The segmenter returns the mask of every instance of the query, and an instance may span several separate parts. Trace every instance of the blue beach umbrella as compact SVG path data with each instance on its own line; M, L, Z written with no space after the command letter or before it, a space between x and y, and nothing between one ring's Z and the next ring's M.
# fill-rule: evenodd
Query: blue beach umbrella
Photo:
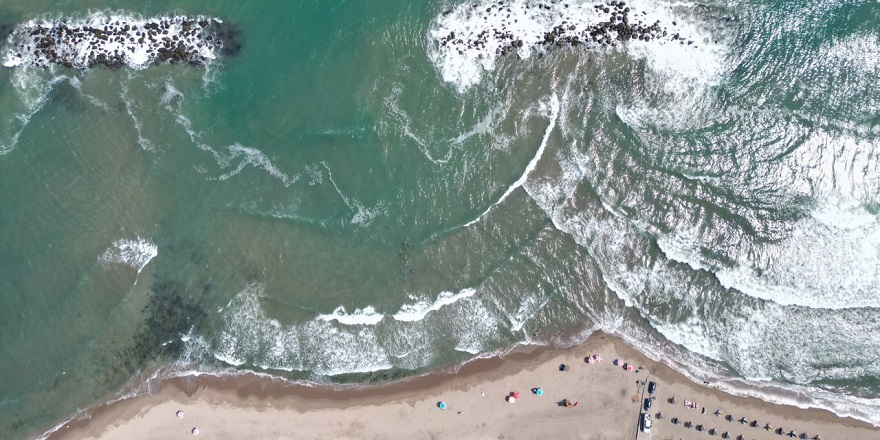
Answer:
M438 402L437 406L442 410L445 410L447 406L447 404L446 403L441 401L442 402Z

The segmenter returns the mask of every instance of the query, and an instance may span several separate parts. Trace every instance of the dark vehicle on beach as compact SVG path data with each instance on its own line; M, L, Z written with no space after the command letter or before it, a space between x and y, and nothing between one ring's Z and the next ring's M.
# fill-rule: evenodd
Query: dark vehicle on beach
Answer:
M653 399L651 398L646 398L644 402L644 410L647 411L651 409Z
M651 382L648 383L648 385L647 389L648 393L653 395L656 391L657 386L656 382L651 381Z

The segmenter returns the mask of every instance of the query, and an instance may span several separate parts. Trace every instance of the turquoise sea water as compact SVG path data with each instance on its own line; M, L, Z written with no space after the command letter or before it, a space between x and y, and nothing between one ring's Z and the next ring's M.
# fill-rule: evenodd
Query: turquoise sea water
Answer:
M167 64L83 70L22 65L0 68L0 430L15 439L37 436L82 408L118 396L163 365L163 374L240 369L317 382L366 382L432 371L520 343L575 343L597 328L617 334L646 352L728 389L757 386L766 399L820 406L880 424L880 132L880 4L865 1L692 3L639 0L626 5L694 43L661 40L544 48L527 44L557 24L596 22L590 2L504 2L499 13L496 2L265 2L244 6L234 1L60 2L10 0L0 12L5 32L30 20L143 19L180 15L216 17L239 31L240 52L200 67ZM451 31L460 37L505 26L527 41L517 54L498 56L494 47L463 50L440 44Z

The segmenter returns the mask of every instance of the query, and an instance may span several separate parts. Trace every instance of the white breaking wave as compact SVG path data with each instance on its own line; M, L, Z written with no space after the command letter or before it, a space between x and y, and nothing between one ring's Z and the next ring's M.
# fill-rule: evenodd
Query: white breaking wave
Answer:
M139 274L143 269L152 259L158 255L158 249L155 244L144 238L139 237L135 239L120 239L115 241L103 254L98 257L98 260L104 263L124 264L135 268Z
M343 306L339 306L330 314L323 314L318 316L318 318L327 321L336 321L341 324L350 325L376 325L384 318L383 314L377 312L374 307L368 306L361 309L356 309L349 315Z
M477 291L472 288L466 288L456 293L450 292L441 292L433 302L423 299L419 300L413 304L406 304L402 305L399 311L393 315L393 318L398 321L410 322L423 320L429 313L439 310L443 307L455 303L461 299L473 296Z
M699 56L695 50L713 42L711 38L705 38L705 32L690 34L696 28L683 22L689 15L678 11L694 7L660 2L629 1L624 8L598 2L576 1L536 3L525 0L515 0L502 3L484 0L478 3L466 2L444 12L434 20L429 31L429 57L437 68L443 80L453 84L461 92L480 81L484 71L494 70L498 57L515 52L518 57L527 58L552 46L583 46L594 50L615 44L622 40L633 43L637 55L673 62L688 69L703 69L690 59ZM625 9L627 19L622 21ZM658 49L645 49L655 45Z
M674 129L685 129L704 124L707 116L717 114L717 102L712 92L715 87L722 84L729 68L729 50L725 37L720 30L711 28L696 12L694 5L668 4L661 2L638 0L634 4L650 16L657 17L664 23L676 22L678 31L699 43L694 45L670 44L656 44L652 42L632 41L625 46L626 53L633 58L644 60L647 68L646 93L642 93L632 102L618 104L614 111L626 124L634 128L659 127Z
M735 289L750 296L767 300L783 305L797 305L815 308L839 309L857 307L880 307L880 297L876 293L880 287L880 216L867 211L864 205L851 199L827 198L814 211L812 216L800 220L786 238L778 242L754 245L746 255L734 256L737 263L735 267L718 269L715 275L724 287ZM658 244L668 258L687 264L696 269L709 269L713 264L704 260L700 253L701 243L695 233L678 233L659 237Z
M412 297L417 302L410 304L403 304L397 313L392 316L395 321L410 322L419 321L425 318L429 313L439 310L445 306L453 304L462 299L473 296L477 291L472 288L467 288L457 292L442 291L433 302L424 298ZM376 325L384 319L385 315L376 311L373 306L367 306L363 308L358 308L349 314L343 306L339 306L331 314L320 314L317 318L326 321L335 321L347 325Z
M293 324L283 324L277 320L267 317L261 305L264 294L262 285L251 285L233 299L223 311L224 328L214 339L211 350L214 358L233 366L252 365L267 369L309 371L319 375L333 375L383 370L396 366L403 368L418 368L430 364L438 354L435 348L454 340L456 350L474 353L485 350L487 342L498 338L498 324L501 318L474 296L474 289L465 289L457 293L444 292L432 303L425 301L401 309L394 319L386 319L372 307L365 307L348 314L343 307L338 308L331 314L320 315L309 321Z

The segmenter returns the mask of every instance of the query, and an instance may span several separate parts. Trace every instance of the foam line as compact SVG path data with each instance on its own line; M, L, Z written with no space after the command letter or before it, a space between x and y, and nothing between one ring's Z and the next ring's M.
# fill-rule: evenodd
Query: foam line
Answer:
M469 222L464 224L463 227L468 227L478 222L486 215L497 205L501 203L514 191L523 185L527 180L529 175L536 166L543 155L551 132L555 128L560 108L559 100L556 94L552 93L550 100L550 120L539 147L535 155L526 167L524 171L518 179L510 185L497 201L488 207L478 216Z

